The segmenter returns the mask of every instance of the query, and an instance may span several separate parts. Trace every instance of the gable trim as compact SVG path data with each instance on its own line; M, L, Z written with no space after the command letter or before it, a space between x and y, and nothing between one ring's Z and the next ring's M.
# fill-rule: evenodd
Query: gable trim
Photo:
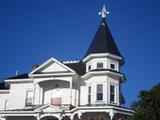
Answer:
M46 105L40 107L34 110L36 112L42 111L44 109L48 107L50 107L54 109L58 112L62 112L62 110L50 104L46 104Z
M33 75L34 73L42 68L46 65L53 61L54 62L55 62L69 71L74 73L76 72L72 69L68 67L54 58L51 58L42 64L37 68L29 73L29 76Z

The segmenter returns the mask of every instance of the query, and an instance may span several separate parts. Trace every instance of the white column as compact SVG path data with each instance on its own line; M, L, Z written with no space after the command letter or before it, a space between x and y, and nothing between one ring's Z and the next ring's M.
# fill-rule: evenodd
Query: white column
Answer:
M40 87L40 104L43 104L44 100L44 99L43 96L44 98L43 93L43 89L44 88Z
M73 120L73 117L75 116L71 115L70 114L70 119Z
M39 113L35 116L37 120L40 120L40 114Z
M0 120L6 120L5 116L0 116Z
M63 115L62 114L64 113L60 112L62 113L59 113L59 120L62 120L63 119Z
M70 103L72 106L72 79L70 82Z
M34 81L34 86L33 95L33 99L32 102L34 106L35 104L35 97L36 87L36 83ZM33 81L33 78L32 79Z
M82 116L82 112L78 112L78 118L80 119Z
M109 112L110 120L113 120L114 115L114 111L112 110Z

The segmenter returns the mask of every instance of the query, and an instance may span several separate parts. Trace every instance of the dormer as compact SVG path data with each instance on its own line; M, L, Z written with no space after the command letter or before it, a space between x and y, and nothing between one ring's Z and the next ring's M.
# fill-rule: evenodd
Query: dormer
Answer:
M96 33L85 55L83 59L83 62L86 63L86 72L92 71L95 70L103 70L107 69L111 70L116 71L118 72L121 65L123 65L124 61L124 60L118 49L118 48L115 43L111 33L106 22L105 18L102 17L102 20Z

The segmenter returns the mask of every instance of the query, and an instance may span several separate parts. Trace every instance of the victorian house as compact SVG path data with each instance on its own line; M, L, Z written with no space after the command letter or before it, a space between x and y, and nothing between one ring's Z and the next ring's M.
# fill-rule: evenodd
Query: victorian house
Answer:
M117 47L111 33L105 20L108 13L104 5L102 10L99 14L101 15L102 19L100 23L99 27L85 55L80 60L76 61L59 61L54 58L51 58L39 66L35 65L32 70L27 73L18 75L5 79L3 83L0 84L0 120L127 120L134 112L128 108L122 107L125 101L121 92L121 85L125 80L125 75L122 73L120 71L121 66L124 65L124 59Z

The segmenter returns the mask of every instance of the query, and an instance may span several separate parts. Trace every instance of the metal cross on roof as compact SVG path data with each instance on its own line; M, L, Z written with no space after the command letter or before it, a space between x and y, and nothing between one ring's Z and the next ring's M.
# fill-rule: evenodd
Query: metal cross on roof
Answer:
M109 13L110 12L106 10L105 5L103 5L103 8L101 12L99 12L99 16L100 14L102 18L106 18L106 17Z

